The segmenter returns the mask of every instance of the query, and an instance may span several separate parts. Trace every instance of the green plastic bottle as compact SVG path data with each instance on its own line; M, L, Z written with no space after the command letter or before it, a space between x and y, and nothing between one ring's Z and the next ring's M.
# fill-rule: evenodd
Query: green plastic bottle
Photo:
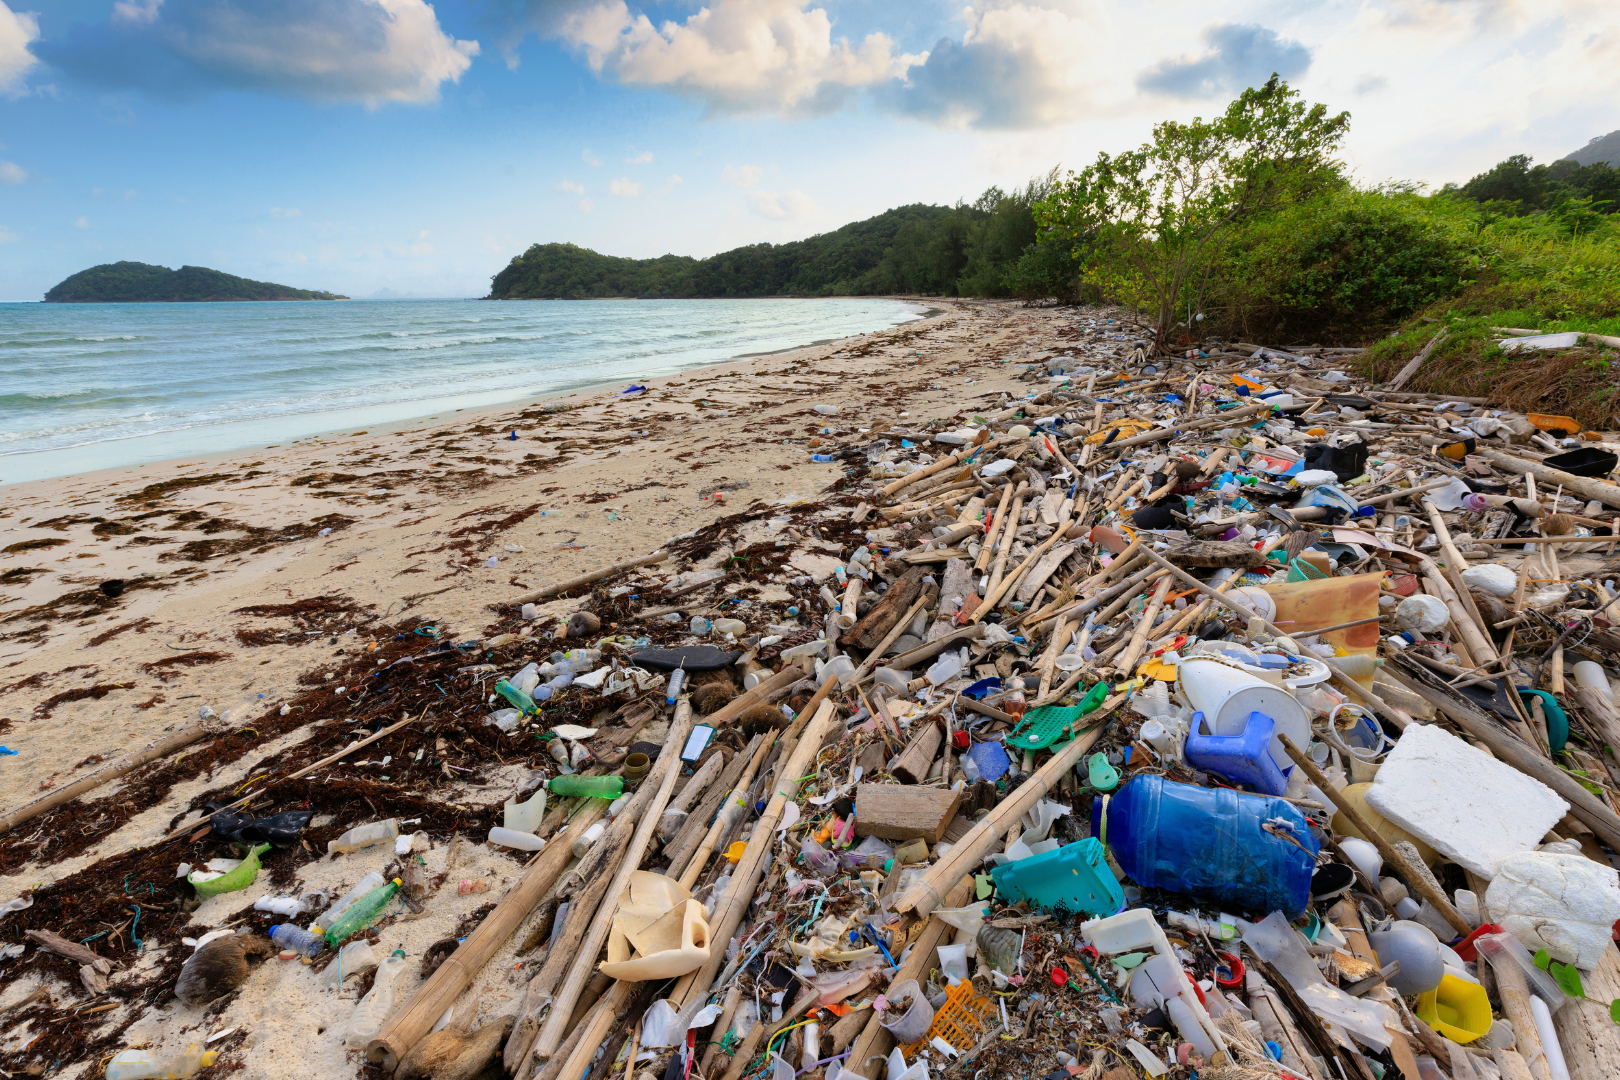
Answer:
M378 917L402 886L401 880L396 878L372 890L348 908L333 926L325 930L326 941L335 948Z
M617 799L623 792L623 779L620 775L597 776L563 775L554 778L547 782L547 788L551 793L561 796L578 796Z
M495 686L495 692L526 715L532 715L538 712L538 707L531 696L504 679L497 682Z

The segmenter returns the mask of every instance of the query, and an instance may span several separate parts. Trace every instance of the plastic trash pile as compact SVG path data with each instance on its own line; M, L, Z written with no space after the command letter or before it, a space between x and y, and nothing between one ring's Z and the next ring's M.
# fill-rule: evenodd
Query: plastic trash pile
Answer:
M1613 1077L1620 1058L1616 779L1620 741L1616 443L1567 420L1367 387L1346 368L1354 350L1211 344L1152 361L1132 335L1098 319L1029 373L1026 397L909 430L850 431L827 409L815 453L848 469L816 502L755 506L669 543L657 557L529 603L460 670L479 722L532 755L533 778L479 841L556 869L520 922L526 986L472 1029L445 1013L457 1070L501 1063L509 1074L726 1078L1148 1077L1513 1080ZM282 954L378 970L340 1038L371 1054L425 986L364 934L384 914L433 895L410 868L430 839L393 819L350 823L331 855L394 843L402 873L363 880L338 901L267 895L259 913ZM242 861L187 871L199 896L251 886L261 853L309 821L215 821L241 838ZM249 948L238 933L196 950ZM591 1003L565 996L600 974Z

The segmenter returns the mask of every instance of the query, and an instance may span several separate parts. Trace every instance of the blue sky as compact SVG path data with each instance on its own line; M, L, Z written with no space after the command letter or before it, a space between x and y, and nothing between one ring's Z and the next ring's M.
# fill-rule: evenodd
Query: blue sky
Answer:
M385 289L427 295L481 295L493 273L532 242L567 240L617 255L708 254L747 243L796 239L909 202L949 202L1143 141L1154 119L1212 113L1241 88L1279 70L1311 97L1354 116L1346 157L1362 179L1461 180L1514 152L1551 160L1620 125L1620 6L1609 0L1255 0L1218 5L1182 0L1129 4L1084 0L721 0L700 4L578 0L0 0L0 301L35 300L60 278L92 264L116 260L205 265L245 276L363 296Z

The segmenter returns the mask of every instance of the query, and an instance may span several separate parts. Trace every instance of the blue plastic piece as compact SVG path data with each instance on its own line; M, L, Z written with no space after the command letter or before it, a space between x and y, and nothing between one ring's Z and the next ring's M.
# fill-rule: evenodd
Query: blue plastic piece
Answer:
M1120 884L1107 864L1102 842L1089 837L1045 853L995 867L990 871L999 897L1009 905L1023 900L1045 911L1061 909L1067 912L1107 917L1117 913L1124 907L1124 895Z
M973 760L979 771L981 778L988 781L995 781L1009 771L1011 763L1003 746L996 742L981 742L973 745L967 753Z
M1261 712L1252 711L1241 735L1217 736L1202 733L1204 714L1200 712L1193 715L1185 749L1188 762L1200 769L1218 774L1233 782L1249 785L1262 794L1277 796L1286 792L1288 778L1277 765L1269 750L1275 727L1274 719Z
M1262 915L1278 909L1291 919L1303 911L1309 900L1311 878L1320 846L1302 814L1291 804L1279 798L1247 794L1228 789L1208 789L1170 781L1153 774L1141 774L1128 781L1113 796L1095 798L1091 818L1093 836L1105 842L1126 874L1139 885L1192 895L1223 908Z

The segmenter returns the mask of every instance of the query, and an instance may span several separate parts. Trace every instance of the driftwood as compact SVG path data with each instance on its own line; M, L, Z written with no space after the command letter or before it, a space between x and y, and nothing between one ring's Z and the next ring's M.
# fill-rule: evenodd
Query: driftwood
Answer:
M1443 327L1427 343L1397 374L1388 385L1387 390L1392 392L1397 391L1418 371L1429 358L1439 343L1447 336L1448 330Z
M1479 452L1481 456L1511 472L1522 475L1527 473L1544 483L1562 486L1566 492L1572 492L1590 500L1595 499L1611 507L1620 508L1620 487L1597 479L1582 477L1547 466L1541 463L1514 456L1495 450L1481 447Z
M112 964L107 958L99 956L81 944L67 940L50 931L30 929L25 931L25 936L44 949L91 967L99 974L106 975L112 971Z
M1257 550L1244 543L1219 541L1191 541L1171 548L1165 555L1169 561L1181 567L1216 568L1248 568L1262 565L1266 558Z
M735 756L727 770L700 806L698 812L690 816L680 832L666 847L664 853L670 862L665 873L689 885L685 871L701 852L701 862L706 863L723 827L724 808L728 800L736 804L744 797L738 792L739 786L745 791L771 743L765 736L759 735L754 738L745 752Z
M619 562L572 578L546 585L514 598L510 603L517 605L534 602L583 585L590 584L630 569L663 562L670 557L670 551L662 549L651 554Z
M900 617L921 593L925 568L913 567L892 584L882 597L856 624L849 632L846 639L849 644L862 649L873 649L896 624Z

